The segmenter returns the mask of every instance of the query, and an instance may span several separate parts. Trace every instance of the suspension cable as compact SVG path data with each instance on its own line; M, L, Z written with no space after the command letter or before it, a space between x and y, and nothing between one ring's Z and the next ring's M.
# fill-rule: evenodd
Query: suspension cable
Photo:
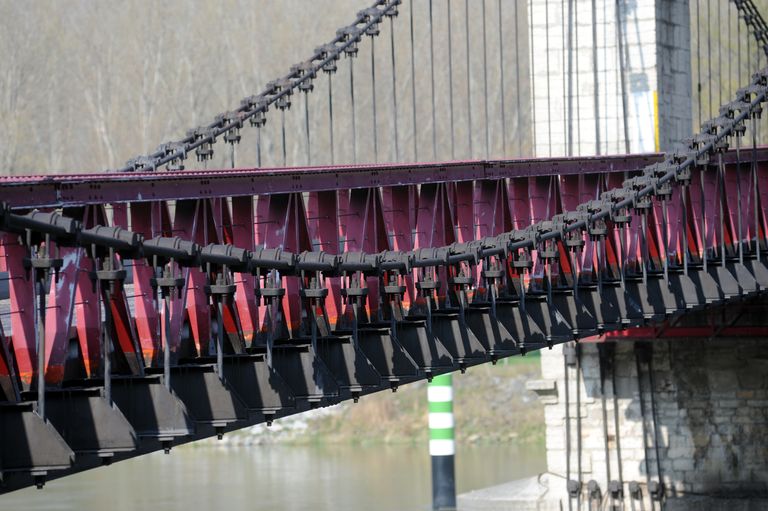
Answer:
M645 416L645 399L643 395L641 361L640 359L642 347L637 341L634 345L635 351L635 359L637 376L638 394L640 410L640 416L642 425L643 445L643 454L646 476L646 487L650 494L651 481L650 462L648 458L648 439L647 422ZM654 506L653 501L651 498L651 510Z
M532 141L531 156L538 156L536 148L537 148L537 131L538 127L536 121L536 97L535 90L533 86L534 74L534 58L533 35L533 17L532 12L529 12L528 19L529 21L528 26L529 40L528 38L529 54L529 67L530 71L529 90L532 108L531 109L531 123Z
M335 165L335 150L334 137L333 114L333 97L332 78L332 74L328 72L328 102L329 124L329 135L330 155L330 159L331 165Z
M172 142L161 145L154 153L129 160L118 172L145 170L154 170L164 165L176 165L186 158L188 154L204 145L209 147L221 135L237 129L242 126L243 121L251 119L251 125L258 126L253 119L263 115L271 104L279 104L287 99L295 89L302 89L316 77L316 73L329 63L337 59L341 53L348 53L358 44L361 36L379 24L383 18L395 11L401 0L375 0L373 6L360 12L353 24L338 31L332 42L316 50L309 60L304 62L307 66L294 66L288 75L269 83L264 92L244 99L239 108L230 113L236 115L224 120L220 114L212 124L189 131L186 137L177 142Z
M654 446L656 466L656 471L663 498L663 483L664 479L660 460L660 443L658 419L655 398L655 381L653 369L653 356L652 345L649 344L649 349L650 351L647 362L648 368L648 372L652 421L654 432ZM663 500L660 505L661 509L664 509Z
M740 17L737 10L737 18L736 22L737 32L737 68L737 82L740 83L742 75L742 68L741 49L742 45L741 34L741 23L739 23Z
M753 112L757 105L765 100L766 94L764 90L764 75L759 73L755 77L752 84L759 92L754 93L754 101L751 93L748 108L741 108L739 115L734 115L727 125L719 126L718 130L708 138L699 138L698 147L684 149L682 153L676 153L668 157L666 161L669 169L662 177L656 178L655 184L664 184L675 178L677 172L693 166L700 156L712 152L720 141L733 135L734 127L743 122ZM636 198L654 194L654 185L648 185L643 188L632 192L633 194L616 203L612 208L627 208ZM571 232L584 227L586 222L602 219L611 213L607 208L569 225L564 232ZM288 91L292 89L286 85L278 84L271 89L278 90L276 97L288 103ZM198 149L204 144L208 144L218 135L210 134L195 140ZM563 235L561 231L551 231L540 236L540 240L554 239ZM532 239L510 244L510 250L531 245ZM285 141L285 125L283 121L283 158L287 160L287 149ZM350 40L346 40L345 44L351 44L357 36L353 35ZM286 107L282 107L282 116L284 119L284 111ZM350 75L351 81L354 75L352 71ZM307 79L308 75L301 79Z
M711 45L712 33L711 26L711 0L707 0L707 67L708 73L707 77L708 81L708 117L712 117L714 110L713 103L712 84L713 86L712 68Z
M621 453L621 436L619 418L619 413L618 396L616 384L616 346L615 343L611 352L611 388L613 404L614 424L614 433L616 448L617 464L618 478L619 486L623 492L624 477L623 476L623 461Z
M718 44L718 54L717 58L718 72L717 78L719 86L718 87L718 105L723 105L723 89L722 84L723 80L722 69L722 48L723 44ZM716 14L718 19L720 19L720 4L717 8L718 12ZM729 4L726 4L726 7L729 8Z
M435 63L434 42L433 19L433 0L429 0L429 29L430 51L431 94L432 116L432 140L433 158L437 161L437 135L436 112L435 76Z
M725 175L726 171L723 162L722 153L718 153L718 165L719 211L719 219L721 250L721 265L724 269L726 265L726 250L725 227L725 214L724 205L726 192L725 189Z
M580 490L577 499L577 505L580 510L582 497L581 486L583 480L583 476L582 457L583 451L581 401L581 384L582 378L581 355L581 344L575 342L576 366L576 422L577 462L577 467L578 481ZM574 269L574 281L579 280L575 274L575 266Z
M595 129L595 155L601 155L601 149L600 111L600 104L599 72L597 30L597 13L596 0L592 0L591 4L592 26L592 53L593 71L594 105Z
M571 436L570 403L569 367L567 357L564 356L564 377L565 409L566 457L566 484L570 484L571 476ZM569 511L572 511L573 505L569 493L568 500L568 505Z
M307 90L304 94L305 132L305 136L306 156L307 166L311 166L312 162L311 157L310 130L309 109L309 93Z
M521 65L520 61L519 42L519 36L520 32L519 25L519 14L518 10L519 2L514 2L514 15L515 37L514 42L515 64L515 79L516 101L516 118L515 137L517 140L517 157L521 157L523 153L522 148L521 123L521 113L522 109L521 104L520 81L520 69Z
M545 41L546 63L547 85L547 117L548 139L548 156L552 157L552 123L551 100L550 52L549 25L549 4L550 0L544 0L545 10Z
M330 60L336 58L342 52L359 41L359 36L369 28L380 23L383 17L400 3L393 0L376 0L371 14L365 16L359 15L354 24L346 28L350 29L342 34L338 34L331 44L334 48L330 52L324 53L315 52L309 61L313 69L319 69ZM188 136L182 140L176 148L172 150L157 151L146 157L150 162L140 162L132 160L131 164L119 169L124 171L146 169L156 170L160 166L183 159L189 151L197 148L204 144L214 143L219 135L234 129L234 123L218 121L206 127L207 131L201 136ZM258 97L264 101L258 105L253 102L244 102L237 111L241 116L241 121L252 117L258 113L263 113L269 105L288 95L300 85L313 79L313 73L298 74L293 71L284 78L286 85L276 89L270 88ZM762 35L764 23L761 18L750 10L754 8L751 3L745 7L742 1L736 4L740 12L747 12L746 19L749 28L755 30ZM625 39L625 34L621 34L625 28L621 11L621 2L617 2L617 32L619 32L620 60L626 56L627 51ZM710 110L714 115L713 96L711 89L714 75L711 47L711 41L709 39L707 45L708 62L710 81L708 85L710 92ZM712 1L708 0L707 7L707 31L712 33ZM722 79L723 55L723 49L718 47L718 56L719 78ZM471 117L471 80L468 66L467 70L469 111ZM487 135L486 139L487 153L490 153L490 124L486 122ZM624 120L626 126L627 120L626 93L622 95L623 107L625 111ZM415 39L412 16L411 21L412 43L412 55L414 51ZM487 58L487 34L484 32L484 57ZM257 140L257 157L261 161L261 142ZM626 69L620 64L622 81L626 80ZM287 164L287 144L282 147L284 155L283 161ZM412 83L412 90L415 110L415 83ZM467 36L469 32L469 16L466 16L466 22ZM549 59L549 36L547 32L547 56ZM534 124L533 136L535 142L535 108L533 112ZM433 150L436 146L436 133L433 133ZM470 146L472 142L471 124L470 123L469 136ZM729 75L733 66L729 58L728 67ZM436 112L433 116L433 124L436 132ZM415 62L412 58L412 71L415 76ZM697 47L700 47L700 40L701 34L699 33L697 39ZM483 23L487 24L486 13L483 12ZM629 136L625 135L625 144L629 146ZM700 0L697 0L697 15L700 8ZM469 1L465 0L466 9L468 14ZM503 44L500 39L500 55L503 50ZM701 66L697 66L697 75L701 72ZM417 144L414 136L414 149L417 150ZM506 103L502 114L506 117ZM487 61L485 67L483 74L487 74ZM548 2L546 2L547 18L549 7ZM375 146L377 150L378 142L376 136ZM470 53L468 50L467 57L469 63ZM729 19L731 15L730 9L727 14ZM467 46L469 47L469 37L467 37ZM487 93L484 100L489 101ZM485 0L482 8L485 12ZM578 22L574 29L578 31ZM719 92L721 97L723 92L721 88ZM732 28L729 23L729 34ZM418 132L414 127L414 135ZM760 19L755 21L755 15ZM533 63L533 53L530 59ZM506 119L501 119L503 125ZM750 45L750 38L746 43ZM550 136L550 145L553 140ZM516 5L516 18L517 16L517 3ZM311 158L311 145L309 153ZM506 131L506 126L501 127ZM413 11L413 3L410 10ZM503 102L507 99L502 97ZM741 48L739 43L739 54ZM501 63L503 67L503 56ZM391 35L391 40L395 37ZM414 109L414 119L416 114Z
M262 128L258 126L257 131L257 165L260 169L262 166L262 149L261 151L262 143Z
M447 0L447 33L448 55L448 74L449 96L450 128L450 137L451 145L450 149L451 153L451 160L455 160L455 136L454 113L453 80L453 64L452 41L452 17L451 0Z
M287 166L287 155L286 140L285 117L285 109L281 109L281 131L282 137L281 135L282 145L282 166L285 167Z
M568 36L566 39L566 53L568 57L568 91L567 96L568 104L566 114L567 123L566 130L568 137L568 148L566 152L567 156L573 156L573 0L568 0Z
M608 488L611 481L611 464L609 442L607 405L606 394L606 388L605 384L608 361L608 344L604 342L598 344L599 365L600 387L603 434L604 452L606 467L606 476L605 487Z
M489 121L488 75L487 52L486 7L486 0L482 0L481 7L482 14L483 50L483 73L484 87L485 139L485 152L486 158L490 158L490 136Z
M754 196L755 240L755 249L757 261L760 261L761 257L760 229L761 225L759 210L759 192L757 172L756 149L757 144L756 135L756 118L753 116L751 133L752 137L752 166L751 164L753 179Z
M737 160L736 175L737 197L737 231L739 243L738 248L738 255L740 264L744 263L743 245L744 247L743 238L742 213L742 197L741 176L742 170L740 150L741 140L741 136L736 136L736 156Z
M732 49L729 47L727 58L728 68L728 97L732 97ZM727 20L728 30L727 37L729 42L732 41L732 7L729 2L727 5Z
M465 28L466 50L466 75L467 97L468 129L468 147L469 151L468 158L472 159L474 151L473 150L473 143L472 132L473 128L472 119L471 94L471 79L470 56L470 34L469 21L470 17L469 0L465 0Z
M629 126L627 96L626 77L626 63L625 46L623 24L623 17L621 8L622 0L616 0L616 20L618 44L619 62L619 69L621 90L621 94L623 117L623 131L625 142L625 153L630 154Z
M394 17L390 17L390 43L391 53L392 75L392 92L393 114L393 127L394 149L394 162L400 162L399 141L398 114L397 95L396 60L394 29Z
M707 222L706 221L706 194L704 178L704 173L707 167L702 167L700 174L699 172L700 184L700 192L701 220L700 231L702 251L703 267L704 272L706 273L708 269L708 261L709 257L707 252L706 243L707 232L706 229Z
M697 76L697 90L698 112L698 121L697 126L701 126L702 120L702 93L701 70L701 33L700 10L700 6L701 0L696 0L696 14L697 54L696 58Z
M357 164L357 138L356 119L355 98L354 75L354 57L351 55L348 56L349 66L350 89L351 111L351 124L352 136L353 158L353 163Z
M414 19L413 6L416 0L412 0L409 4L410 10L410 17L411 67L411 82L412 104L412 114L413 136L412 136L414 156L414 161L419 161L418 153L417 130L417 121L416 86L415 55L414 26Z
M577 154L582 154L581 149L581 119L580 96L580 69L579 60L577 56L574 63L575 71L575 88L576 94L575 98L576 106L575 112L576 120L576 138ZM569 0L573 6L574 28L574 34L576 49L578 53L579 29L579 21L577 4L573 0Z
M504 62L504 47L503 40L502 17L503 13L502 8L502 0L498 0L498 24L499 46L499 61L500 83L500 95L502 139L502 150L505 158L508 156L507 145L507 135L505 97Z
M371 36L370 43L371 50L370 54L371 58L371 84L372 106L372 133L374 153L374 162L378 164L378 152L377 129L377 119L376 96L376 84L375 61L375 49L374 38Z
M683 250L683 274L688 277L689 250L690 251L688 236L689 230L688 209L687 200L688 202L689 185L685 184L682 188L681 194L683 230L682 236L683 240L682 244Z

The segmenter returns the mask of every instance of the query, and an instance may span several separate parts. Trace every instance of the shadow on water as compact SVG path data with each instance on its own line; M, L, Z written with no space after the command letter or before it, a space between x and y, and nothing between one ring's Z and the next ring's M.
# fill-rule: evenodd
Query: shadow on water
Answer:
M431 479L427 444L380 446L264 446L224 449L206 447L174 449L170 455L154 454L119 463L49 483L43 491L27 489L0 497L0 509L100 511L104 509L123 511L142 509L187 510L191 509L212 510L379 511L417 511L430 509ZM520 446L509 444L458 446L457 459L458 492L464 492L536 474L545 469L544 445Z

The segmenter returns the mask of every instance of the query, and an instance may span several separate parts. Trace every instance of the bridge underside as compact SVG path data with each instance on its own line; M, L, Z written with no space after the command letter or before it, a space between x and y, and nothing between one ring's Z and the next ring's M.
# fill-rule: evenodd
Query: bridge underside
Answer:
M768 282L763 193L768 193L767 152L761 148L748 156L725 153L723 166L698 166L689 183L673 189L671 200L650 201L647 208L628 208L576 235L530 248L513 248L528 226L600 196L661 158L656 155L397 166L50 177L5 180L0 199L7 203L0 257L11 287L0 360L0 433L3 492L93 467L379 391L580 338L607 342L636 337L681 338L763 334ZM59 227L71 219L80 221L91 242L73 242L57 230L46 246L34 243L54 223ZM31 208L61 208L65 217L41 217L25 213ZM183 239L207 247L187 261L181 248ZM58 257L62 262L46 274L44 260ZM45 339L44 358L38 354L36 332ZM177 252L153 242L172 239ZM721 197L724 213L705 197ZM19 237L19 221L28 227Z

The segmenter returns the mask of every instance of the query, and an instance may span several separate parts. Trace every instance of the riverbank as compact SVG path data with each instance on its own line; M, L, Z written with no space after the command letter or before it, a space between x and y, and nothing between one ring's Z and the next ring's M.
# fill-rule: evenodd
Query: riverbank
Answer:
M279 420L269 427L263 424L228 434L221 441L207 440L193 445L234 446L272 444L304 445L311 444L424 444L428 440L426 382L417 382L400 388L396 393L383 392L363 397L358 404L348 402ZM454 377L454 400L457 442L461 444L488 444L513 441L517 443L543 443L544 422L543 408L534 394L525 388L526 381L540 377L540 358L534 354L523 357L513 357L495 365L485 364L471 368L464 374L456 373Z

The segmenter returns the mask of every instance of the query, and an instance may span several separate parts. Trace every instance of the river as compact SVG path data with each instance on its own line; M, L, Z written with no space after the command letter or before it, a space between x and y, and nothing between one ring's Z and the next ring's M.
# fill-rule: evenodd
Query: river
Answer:
M156 453L50 482L41 491L31 488L0 496L0 510L133 511L147 509L189 511L205 510L252 511L418 511L431 509L430 468L427 445L350 446L280 446L270 445L234 448L186 447L173 449L170 455ZM536 474L545 469L544 445L517 445L508 443L488 445L459 445L457 449L457 486L460 493Z

